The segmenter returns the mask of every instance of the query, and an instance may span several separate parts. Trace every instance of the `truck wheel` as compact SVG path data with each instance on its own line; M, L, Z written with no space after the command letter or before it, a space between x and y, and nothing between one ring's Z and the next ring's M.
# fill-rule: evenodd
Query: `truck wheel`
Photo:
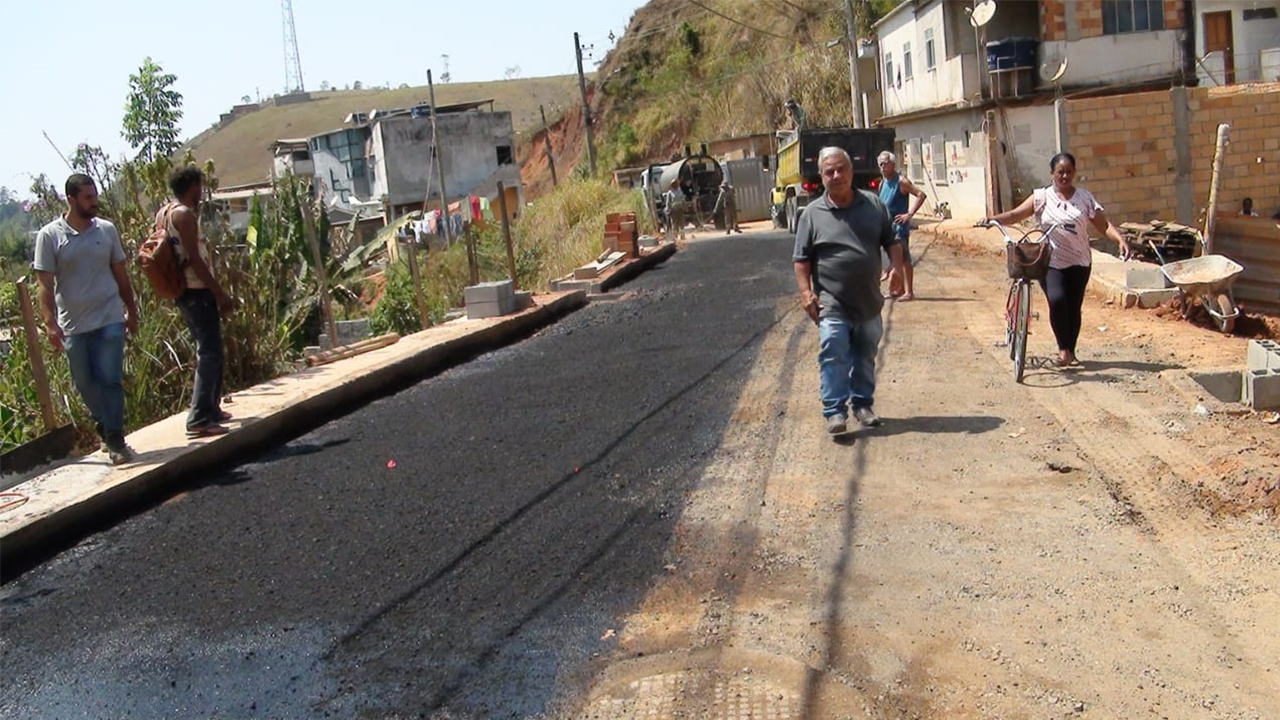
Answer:
M772 225L774 229L781 229L785 227L784 211L781 206L773 205L770 210Z
M788 232L795 234L797 230L797 225L798 219L796 209L796 201L794 197L786 199L786 225Z

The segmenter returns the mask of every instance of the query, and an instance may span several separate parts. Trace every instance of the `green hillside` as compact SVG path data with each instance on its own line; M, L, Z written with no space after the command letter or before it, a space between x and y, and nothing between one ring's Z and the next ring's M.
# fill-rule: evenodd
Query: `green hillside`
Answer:
M793 97L805 108L811 125L845 125L851 122L848 55L844 44L830 44L846 34L845 0L761 0L751 3L728 0L704 0L696 4L679 0L652 0L634 14L627 29L598 72L597 102L604 126L596 132L603 167L620 167L670 155L686 143L776 130L785 120L784 101ZM894 7L898 0L855 2L863 37L871 24Z
M313 92L311 102L276 107L268 106L237 118L221 128L210 128L187 143L199 161L214 160L221 186L246 184L266 179L272 162L267 148L275 139L304 137L340 127L345 116L352 111L366 112L376 108L404 108L428 100L428 88L423 86L390 90L366 90ZM515 130L524 131L540 124L539 105L545 105L550 119L559 117L567 106L576 102L578 92L576 75L473 83L436 84L436 100L440 105L493 98L495 109L512 112Z

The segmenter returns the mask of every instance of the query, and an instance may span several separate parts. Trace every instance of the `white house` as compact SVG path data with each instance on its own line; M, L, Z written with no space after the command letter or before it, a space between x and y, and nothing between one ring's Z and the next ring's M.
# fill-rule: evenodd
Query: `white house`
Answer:
M1280 0L1200 0L1194 5L1197 17L1196 38L1197 74L1202 85L1222 85L1249 82L1280 82Z
M978 29L969 21L974 5L965 0L906 0L877 23L883 91L883 126L895 127L900 153L899 168L928 193L934 207L943 202L954 217L976 217L1019 200L1050 181L1048 161L1060 148L1060 124L1054 105L1056 91L1120 92L1130 88L1166 86L1193 73L1193 53L1183 19L1185 3L1173 0L997 0L991 18ZM988 147L996 148L996 156L989 159Z

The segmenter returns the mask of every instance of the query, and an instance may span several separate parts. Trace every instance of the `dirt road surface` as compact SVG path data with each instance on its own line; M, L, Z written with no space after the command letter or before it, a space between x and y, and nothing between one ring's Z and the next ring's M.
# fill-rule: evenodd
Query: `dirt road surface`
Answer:
M1259 417L1203 417L1156 376L1159 371L1243 357L1243 341L1088 300L1078 373L1032 368L1023 387L1013 383L1002 336L1003 266L996 255L917 237L917 301L888 305L876 407L886 424L833 439L825 434L817 400L816 329L799 311L790 284L789 237L768 233L693 242L668 265L529 341L375 404L100 536L2 588L4 674L0 711L64 718L66 708L91 707L86 716L557 718L1077 718L1271 720L1280 715L1280 524L1266 503L1280 471L1278 432ZM1041 297L1029 352L1046 357L1054 347ZM399 477L365 468L396 453ZM451 430L414 421L421 414L450 419Z

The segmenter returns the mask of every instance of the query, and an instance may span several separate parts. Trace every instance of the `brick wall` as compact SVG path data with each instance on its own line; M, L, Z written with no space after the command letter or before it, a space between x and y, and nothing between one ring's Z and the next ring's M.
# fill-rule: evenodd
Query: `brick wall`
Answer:
M1065 0L1040 0L1040 17L1041 39L1049 41L1066 40L1065 7Z
M1067 101L1068 146L1077 158L1080 182L1098 197L1113 219L1135 219L1147 209L1156 217L1172 219L1176 216L1174 120L1171 98L1169 92L1150 92L1073 101Z
M1057 41L1072 40L1103 36L1102 0L1040 0L1040 19L1041 39L1047 41ZM1184 4L1181 0L1163 0L1165 25L1165 29L1180 29L1185 27ZM1067 3L1071 4L1074 15L1074 30L1069 29Z
M1174 220L1177 216L1177 159L1173 97L1169 90L1067 101L1068 146L1078 159L1079 184L1093 192L1116 222L1154 219ZM1273 120L1280 115L1280 84L1188 89L1187 91L1193 202L1197 216L1207 201L1218 123L1229 122L1232 128L1219 195L1223 208L1238 208L1242 198L1253 196L1257 211L1268 215L1280 209L1280 124Z

